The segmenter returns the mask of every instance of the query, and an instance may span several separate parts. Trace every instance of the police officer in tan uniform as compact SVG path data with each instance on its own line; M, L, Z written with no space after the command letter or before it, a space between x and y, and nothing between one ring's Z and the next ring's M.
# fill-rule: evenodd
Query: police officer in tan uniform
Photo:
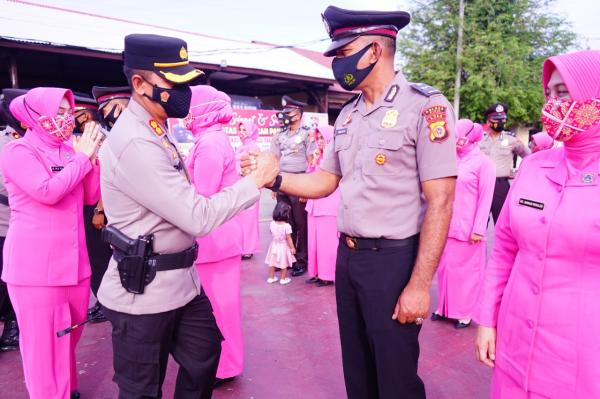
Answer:
M186 43L181 39L152 35L135 34L125 37L124 70L132 89L132 99L115 124L100 151L102 197L109 225L104 231L104 239L113 246L114 253L97 295L104 313L113 326L112 335L115 373L114 380L119 385L119 398L160 398L169 353L180 366L175 392L163 396L178 398L210 398L219 358L222 337L215 321L210 303L203 291L193 264L196 256L195 237L204 235L259 199L259 188L274 180L278 169L271 157L259 157L259 167L254 173L210 198L197 195L178 152L167 132L166 118L182 118L188 115L191 97L189 83L203 74L189 64Z
M454 131L455 116L450 104L440 92L426 85L409 83L401 72L394 72L394 60L397 31L409 23L410 15L404 12L351 11L329 6L323 16L333 41L325 56L335 56L332 65L336 80L347 90L358 90L362 93L343 108L335 124L334 142L328 146L319 171L309 174L283 174L277 177L272 189L307 198L325 197L340 186L342 198L338 214L338 228L341 233L336 265L336 295L346 390L349 398L425 398L424 386L417 374L419 351L418 337L423 320L429 312L431 282L445 243L451 214L457 168ZM243 162L244 171L252 170L250 158Z
M479 143L481 150L492 159L496 168L496 179L491 210L494 222L497 220L510 188L509 179L513 177L513 165L515 156L517 155L523 158L531 153L529 148L523 143L509 132L505 131L507 118L508 106L502 103L494 103L483 114L486 120L486 129L484 138Z
M306 104L287 96L282 96L282 102L283 110L277 115L283 128L280 133L274 136L271 142L271 150L279 158L281 171L288 173L305 173L309 163L309 156L316 148L312 134L312 129L307 126L302 125L303 110ZM298 197L284 193L277 193L277 203L284 202L291 206L292 210L290 224L292 228L292 237L296 250L296 262L292 267L292 276L299 276L307 272L308 258L308 237L307 214L305 208L306 202Z

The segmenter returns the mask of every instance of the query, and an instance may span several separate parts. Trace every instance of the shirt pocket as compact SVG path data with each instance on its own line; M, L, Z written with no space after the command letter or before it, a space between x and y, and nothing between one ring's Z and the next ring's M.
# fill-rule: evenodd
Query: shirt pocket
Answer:
M365 175L396 175L400 173L402 166L402 153L401 149L405 141L405 129L398 131L384 131L372 133L368 138L367 143L367 147L364 151L363 169Z

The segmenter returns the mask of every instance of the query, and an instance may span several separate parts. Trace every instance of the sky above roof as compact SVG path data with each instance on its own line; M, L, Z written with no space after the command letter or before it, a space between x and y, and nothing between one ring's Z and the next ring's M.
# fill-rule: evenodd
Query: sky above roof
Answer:
M286 45L295 45L316 50L323 50L327 45L328 40L319 14L332 2L320 0L304 0L296 2L277 0L172 0L167 2L160 0L30 0L31 3L39 3L108 16L115 17L228 38L249 41L253 40ZM581 38L582 47L600 48L600 26L595 19L599 11L598 0L557 0L553 8L558 13L565 15ZM337 0L334 4L343 8L356 9L376 9L381 10L410 9L418 6L418 0Z

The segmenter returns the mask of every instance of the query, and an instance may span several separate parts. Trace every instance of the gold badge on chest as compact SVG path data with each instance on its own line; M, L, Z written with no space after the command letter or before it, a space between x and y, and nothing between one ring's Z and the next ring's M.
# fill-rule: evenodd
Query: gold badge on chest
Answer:
M397 123L399 114L397 110L393 109L389 109L386 113L381 123L381 127L386 129L395 127Z
M384 165L386 163L387 159L386 155L381 153L380 153L376 155L375 160L376 164L380 166Z

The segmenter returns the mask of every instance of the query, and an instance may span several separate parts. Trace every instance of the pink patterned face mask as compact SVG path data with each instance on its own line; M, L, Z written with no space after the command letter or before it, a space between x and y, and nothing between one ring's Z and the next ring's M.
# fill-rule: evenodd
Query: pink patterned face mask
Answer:
M42 116L38 119L39 123L43 130L50 134L55 136L61 140L66 141L70 139L74 130L75 126L75 121L74 117L72 113L68 112L69 113L60 114L54 117Z
M542 110L541 120L548 134L556 140L564 142L569 140L576 134L585 131L591 127L600 124L600 99L593 99L582 101L560 98L552 96L547 101Z

